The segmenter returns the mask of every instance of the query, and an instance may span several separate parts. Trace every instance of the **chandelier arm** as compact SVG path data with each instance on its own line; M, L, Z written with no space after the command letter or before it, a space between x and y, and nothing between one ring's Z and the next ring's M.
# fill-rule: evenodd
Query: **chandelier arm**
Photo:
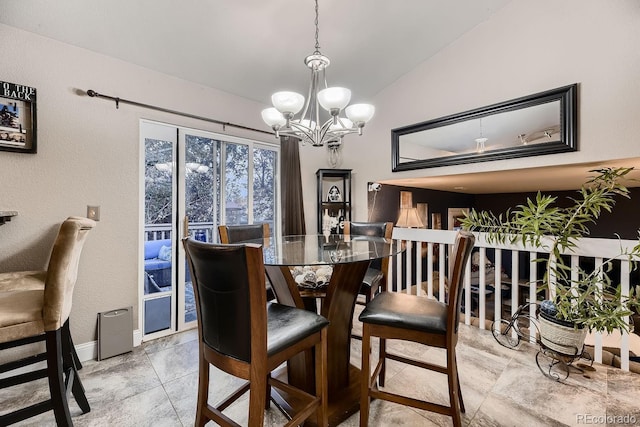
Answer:
M317 128L320 124L320 108L318 98L318 96L317 98L319 86L318 88L319 78L319 74L317 71L314 75L314 98L313 107L314 119Z
M311 97L313 89L313 76L314 72L312 68L311 70L311 83L310 83L307 97L305 101L304 107L300 116L301 120L305 117L310 107L311 101Z
M323 144L329 140L330 140L330 138L326 138L327 134L332 135L332 133L328 132L329 126L328 127L326 122L318 131L319 135L319 141Z
M291 123L291 127L296 129L297 131L302 133L311 141L313 141L313 134L310 128L307 127L303 125L296 123ZM296 136L295 132L287 132L291 135Z
M342 132L338 133L330 130L330 127L333 123L332 119L328 119L322 126L319 130L320 135L319 139L322 143L335 141L341 144L342 136L349 132Z
M320 129L323 134L327 132L330 127L333 123L333 119L331 118L324 122L320 128Z

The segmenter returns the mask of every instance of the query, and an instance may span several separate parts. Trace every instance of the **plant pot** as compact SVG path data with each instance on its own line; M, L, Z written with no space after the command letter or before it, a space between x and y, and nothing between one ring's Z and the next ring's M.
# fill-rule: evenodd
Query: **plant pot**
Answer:
M560 354L570 356L576 356L581 355L587 331L587 328L576 327L574 324L551 317L541 312L538 319L539 323L540 339L542 344L546 347Z

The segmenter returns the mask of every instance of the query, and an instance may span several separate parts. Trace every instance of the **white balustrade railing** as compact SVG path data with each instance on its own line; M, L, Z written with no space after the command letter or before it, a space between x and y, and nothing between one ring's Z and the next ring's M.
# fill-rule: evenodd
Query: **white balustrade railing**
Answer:
M516 312L520 304L539 301L542 297L537 289L542 280L536 259L549 254L550 245L535 247L518 244L489 244L484 233L474 233L476 237L475 247L479 255L477 279L471 280L471 260L467 263L464 284L463 312L465 324L471 324L472 310L478 319L478 327L485 330L487 322L508 318ZM395 257L395 261L390 263L388 291L428 296L444 302L448 266L446 262L456 236L456 231L422 229L394 228L392 238L404 241L406 250ZM638 241L611 239L588 238L578 240L577 245L573 250L562 254L570 256L573 280L577 279L577 267L582 259L588 259L596 266L611 258L617 258L622 296L628 296L630 287L630 263L626 257L620 255L622 251L631 249ZM620 365L623 370L629 371L630 335L623 332L620 342ZM602 362L603 339L601 334L596 333L594 343L594 361ZM487 276L486 266L492 262L487 256L487 249L493 249L494 274ZM511 270L502 275L503 266L508 260L503 260L503 252L511 252ZM535 319L536 304L529 304L529 314ZM522 280L519 272L529 270L529 279ZM530 328L530 341L535 342L536 328ZM552 295L555 281L550 277ZM520 254L528 260L523 265Z
M189 235L195 238L200 238L195 234L200 233L204 233L203 240L210 242L217 242L218 240L217 228L213 228L213 222L194 223L189 223ZM172 228L171 224L147 224L145 227L145 241L153 240L172 239Z

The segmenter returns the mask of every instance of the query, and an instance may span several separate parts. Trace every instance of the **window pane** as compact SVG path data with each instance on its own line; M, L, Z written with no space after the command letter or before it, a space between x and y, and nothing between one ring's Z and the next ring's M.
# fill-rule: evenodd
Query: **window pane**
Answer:
M167 141L152 139L145 139L145 224L172 224L172 174L173 166L172 143Z
M171 313L172 295L166 292L172 292L174 272L174 256L172 252L173 244L171 233L172 213L174 196L173 191L173 172L174 168L173 147L173 142L157 139L145 138L145 213L144 274L143 278L145 299L143 307L144 319L143 325L144 335L171 328ZM153 295L164 292L164 296L157 298Z
M239 144L226 143L225 184L225 213L227 225L248 224L248 187L249 183L248 178L248 146Z
M254 154L253 161L254 165L253 188L253 204L254 222L259 223L268 222L273 230L276 209L275 208L276 182L275 175L277 171L276 156L276 151L260 148L254 148L253 152Z
M189 223L213 223L214 217L214 209L216 201L214 197L215 182L214 184L215 171L213 163L214 156L214 152L217 148L218 142L212 139L190 135L186 135L185 140L185 175L186 179L185 186L185 199L186 215L189 219Z

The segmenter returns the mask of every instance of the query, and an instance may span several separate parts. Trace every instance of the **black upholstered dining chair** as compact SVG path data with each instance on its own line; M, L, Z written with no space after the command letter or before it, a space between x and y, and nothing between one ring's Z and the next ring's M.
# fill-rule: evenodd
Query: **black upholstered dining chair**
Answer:
M364 304L368 303L380 290L385 290L387 278L389 259L384 258L372 261L371 265L368 269L358 294L365 295L365 300ZM345 221L344 226L344 234L352 236L364 236L383 237L389 239L392 237L393 227L393 222L355 222Z
M222 425L234 426L239 425L221 412L249 390L249 407L248 426L262 426L264 421L264 410L269 401L271 387L284 390L289 396L294 396L301 407L296 414L292 414L287 426L298 425L315 414L317 425L327 426L327 327L329 322L323 317L312 312L267 301L264 290L265 280L262 246L257 245L220 245L185 239L183 241L194 286L198 325L199 347L199 379L196 418L195 426L202 426L210 420ZM282 382L271 376L273 370L298 353L313 349L315 356L315 396ZM215 406L208 404L210 364L231 375L249 381Z
M236 225L219 225L218 228L220 243L225 244L231 244L249 240L263 239L270 237L270 232L269 225L266 223L248 225L250 224ZM276 298L268 278L265 277L265 284L268 301L275 300Z
M465 411L460 386L456 356L456 349L464 271L475 242L473 234L463 231L457 233L450 261L449 291L447 304L424 297L401 293L383 292L374 297L366 306L359 318L363 323L361 381L360 426L368 425L370 398L379 399L451 416L455 427L462 426L460 413ZM387 359L405 363L446 374L448 378L449 407L378 389L378 384L384 388L386 365ZM436 365L426 361L412 359L387 352L385 342L389 339L406 340L446 350L446 366ZM371 337L379 337L379 360L372 376L370 368L370 350Z
M269 225L266 222L261 224L231 225L219 225L218 230L220 239L220 243L225 244L235 243L243 241L270 237Z
M47 270L0 273L0 350L24 346L38 342L45 342L45 352L0 365L0 373L12 372L11 376L0 379L0 389L22 384L47 377L51 398L0 416L0 425L10 425L53 409L57 426L73 426L67 399L69 387L83 414L89 412L90 408L77 372L81 367L74 348L69 327L69 319L81 252L89 231L95 226L95 221L86 218L70 217L62 223L54 243ZM40 362L46 362L46 368L24 372L17 370Z
M362 305L366 305L378 292L386 290L387 277L388 273L389 258L377 259L372 261L370 266L367 270L359 291L359 295L364 295L364 302L356 299L356 304ZM393 222L358 222L344 221L344 235L356 236L367 236L391 238L393 230ZM352 333L352 338L361 339L361 336Z

